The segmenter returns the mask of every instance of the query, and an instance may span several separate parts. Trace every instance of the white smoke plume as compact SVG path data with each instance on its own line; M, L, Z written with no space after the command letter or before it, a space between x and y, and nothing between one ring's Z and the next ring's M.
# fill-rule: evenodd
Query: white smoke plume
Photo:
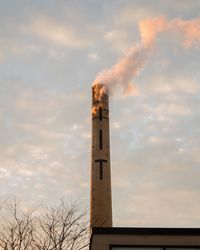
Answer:
M185 20L179 19L167 20L164 16L160 16L156 18L150 18L143 20L138 23L141 40L138 44L132 46L118 61L118 62L109 69L106 69L99 73L93 83L93 86L100 83L105 85L105 91L112 95L116 91L121 90L124 94L131 95L137 94L137 90L131 82L132 78L140 73L141 70L145 65L153 51L155 44L156 39L159 33L164 32L168 32L172 35L178 37L180 43L182 47L189 48L195 46L199 46L200 42L200 18L189 20Z

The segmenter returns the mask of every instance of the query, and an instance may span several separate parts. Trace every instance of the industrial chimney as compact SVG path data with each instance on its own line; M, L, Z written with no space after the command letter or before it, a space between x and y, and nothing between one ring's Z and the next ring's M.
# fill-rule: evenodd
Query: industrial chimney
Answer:
M92 154L91 161L91 198L90 219L91 227L112 227L112 210L111 187L111 181L110 158L110 150L109 127L109 100L108 95L105 90L105 85L101 84L97 84L92 87Z

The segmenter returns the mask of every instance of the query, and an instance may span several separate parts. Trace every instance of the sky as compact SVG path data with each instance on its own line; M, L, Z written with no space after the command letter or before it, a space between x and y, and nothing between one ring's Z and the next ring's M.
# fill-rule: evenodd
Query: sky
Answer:
M81 199L89 208L90 182L91 127L91 85L101 71L112 67L130 48L142 41L138 23L148 18L164 17L169 21L179 19L190 21L199 18L200 1L194 0L47 0L0 0L0 203L15 197L27 204L35 205L44 203L53 204L63 198L68 201ZM152 51L141 68L130 81L135 90L134 94L123 93L119 88L110 95L110 120L113 214L114 226L122 226L200 227L200 111L200 56L200 38L196 38L195 43L190 46L181 42L181 35L177 32L163 32L157 37Z

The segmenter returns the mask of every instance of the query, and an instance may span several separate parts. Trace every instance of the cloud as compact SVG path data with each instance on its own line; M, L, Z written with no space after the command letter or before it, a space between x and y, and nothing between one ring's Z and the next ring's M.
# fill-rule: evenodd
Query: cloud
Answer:
M20 28L22 32L28 34L38 37L38 38L58 46L61 46L69 48L82 48L87 47L92 43L88 39L83 37L78 34L78 30L75 29L66 24L62 23L60 23L56 20L52 18L42 16L44 17L39 17L27 24L22 25Z
M112 1L107 2L97 1L92 2L62 1L54 5L48 2L19 3L13 0L12 7L8 0L0 4L8 6L0 9L2 15L0 51L2 56L0 78L0 165L0 187L1 201L15 194L26 202L32 200L34 204L46 201L54 203L59 197L89 199L91 122L90 117L91 98L90 93L90 84L98 71L112 64L123 50L140 39L136 21L146 17L164 14L168 20L178 16L185 20L189 20L198 16L199 4L196 0L188 5L188 0L176 1L163 0L161 3L150 0L141 0L139 4L134 1ZM140 94L134 97L118 98L110 98L111 151L114 221L117 226L157 226L197 226L199 222L199 167L200 163L199 132L200 115L199 94L199 63L198 48L187 50L179 49L175 55L171 49L174 37L168 36L159 38L157 50L153 59L137 78L137 86Z
M104 40L110 45L110 49L114 51L117 51L118 53L127 50L128 47L130 46L129 35L124 29L115 28L111 30L104 33Z
M82 174L86 171L82 164L85 160L84 150L89 141L87 125L83 117L81 125L77 121L83 112L80 111L85 104L85 98L83 93L74 93L69 96L68 93L53 93L49 90L40 90L39 93L37 88L32 88L14 80L10 80L10 83L4 79L1 83L1 94L6 93L5 97L6 101L0 108L3 118L0 126L1 134L1 140L0 147L1 153L0 162L1 166L0 173L0 177L1 193L14 194L25 199L34 199L35 203L39 202L43 199L50 200L49 192L46 187L49 186L54 197L71 196L79 196L82 191L86 189L87 176ZM79 193L80 185L82 182L84 186ZM32 192L26 192L32 187ZM73 181L70 175L74 176ZM76 103L83 104L77 106Z
M119 3L116 15L115 21L118 26L122 26L126 27L131 25L131 26L138 21L139 21L145 18L150 17L157 16L162 14L165 13L165 15L171 18L176 17L185 17L198 16L199 14L198 10L200 6L199 2L195 0L191 0L189 5L187 0L182 0L181 5L180 5L179 1L175 1L173 2L166 0L161 1L163 2L156 2L152 0L147 1L145 0L140 0L140 2L136 2L126 1Z
M89 52L88 57L91 61L95 62L99 60L99 58L98 54L94 53L90 53Z
M152 10L148 8L138 6L138 7L136 10L133 6L133 8L130 8L130 6L123 6L119 11L118 18L115 19L115 23L126 25L137 22L142 19L148 16L154 16L156 15L156 11L152 9Z
M4 57L3 51L0 50L0 63L3 61Z
M194 226L199 219L198 212L200 205L198 197L199 193L199 172L195 170L194 165L195 159L199 154L194 154L192 159L189 152L183 155L179 155L171 138L164 144L151 145L147 146L146 136L139 146L135 148L130 154L130 158L126 157L126 161L121 159L112 167L113 185L114 209L116 226L122 225L131 226L133 225L138 226ZM119 205L118 201L118 197L122 197ZM188 204L193 204L193 206L188 206ZM123 163L123 169L121 167Z
M136 226L156 226L161 227L165 226L169 227L180 226L191 227L196 225L200 222L198 212L200 206L198 200L199 192L192 192L184 190L175 190L172 195L170 190L162 190L164 189L157 190L153 189L148 183L145 188L140 192L135 194L135 192L129 196L129 203L123 209L125 216L118 214L118 218L116 224L119 225L123 225L125 224L129 226L135 225ZM192 204L192 206L188 206L188 204ZM152 217L155 219L152 221ZM196 224L197 220L199 222Z
M173 103L164 103L159 106L156 110L156 112L158 116L163 115L171 116L186 115L186 116L192 113L189 107L183 102L175 102Z
M180 73L179 71L175 69L174 72L172 68L171 72L163 72L163 74L156 72L152 75L148 75L148 84L140 85L138 84L139 91L147 96L158 95L166 95L164 96L175 95L179 96L182 95L184 99L185 94L186 95L191 96L196 94L199 93L200 89L198 81L189 75L185 75L184 73ZM174 66L172 65L171 64L170 69ZM169 74L172 73L171 75Z

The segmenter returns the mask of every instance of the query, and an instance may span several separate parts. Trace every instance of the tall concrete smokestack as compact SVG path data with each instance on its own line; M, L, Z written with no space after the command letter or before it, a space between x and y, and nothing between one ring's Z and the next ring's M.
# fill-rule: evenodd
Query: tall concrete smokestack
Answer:
M102 84L98 84L92 87L92 149L91 184L91 198L90 219L91 227L112 227L112 210L111 187L111 181L110 158L110 149L109 126L109 101L108 94L104 91L106 87Z

